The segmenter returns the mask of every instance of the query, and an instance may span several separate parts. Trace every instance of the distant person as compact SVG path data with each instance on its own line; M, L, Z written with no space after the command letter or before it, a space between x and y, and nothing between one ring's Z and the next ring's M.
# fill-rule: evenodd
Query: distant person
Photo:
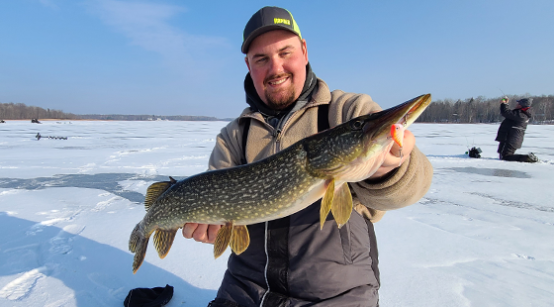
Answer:
M517 149L521 148L528 122L531 118L530 108L532 103L532 98L524 98L517 101L517 105L515 109L511 110L508 106L509 99L505 96L501 101L500 109L501 115L505 118L499 128L496 139L499 143L498 151L500 160L526 162L537 162L540 160L532 153L523 155L521 154L514 154Z

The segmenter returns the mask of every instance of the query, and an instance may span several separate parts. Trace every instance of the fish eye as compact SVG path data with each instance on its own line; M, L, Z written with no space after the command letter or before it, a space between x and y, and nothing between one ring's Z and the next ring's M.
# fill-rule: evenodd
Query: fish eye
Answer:
M363 121L356 120L358 121L354 121L351 125L352 129L356 130L360 130L363 126Z

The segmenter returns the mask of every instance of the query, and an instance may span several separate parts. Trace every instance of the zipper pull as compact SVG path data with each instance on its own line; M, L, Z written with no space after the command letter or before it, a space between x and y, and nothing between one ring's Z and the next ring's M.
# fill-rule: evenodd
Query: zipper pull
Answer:
M277 129L275 130L274 131L273 136L276 140L276 142L279 142L279 138L281 134L281 129Z

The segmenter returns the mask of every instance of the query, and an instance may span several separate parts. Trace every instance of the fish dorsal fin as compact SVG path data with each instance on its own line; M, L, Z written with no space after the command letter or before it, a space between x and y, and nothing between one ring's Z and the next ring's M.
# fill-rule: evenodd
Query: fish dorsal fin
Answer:
M144 203L146 211L147 211L157 198L163 194L166 190L176 182L171 176L169 181L157 182L151 185L147 188L147 191Z
M350 217L352 211L353 205L352 196L348 185L345 181L340 187L336 189L334 195L331 208L331 211L336 222L339 228L340 228L347 223Z
M217 258L216 259L223 254L227 247L230 243L232 239L233 233L233 222L228 222L230 223L227 223L219 230L214 243L214 258Z
M230 246L233 252L237 255L239 255L247 249L250 243L249 233L247 227L243 225L239 225L241 226L234 226L232 231L233 233L231 237Z
M154 246L157 251L160 258L163 259L168 253L171 247L175 237L178 228L174 229L167 230L157 229L155 233L153 238Z
M328 184L327 187L326 191L323 198L321 202L320 213L320 229L323 229L323 226L326 220L328 215L331 210L334 197L335 187L335 180L331 179Z

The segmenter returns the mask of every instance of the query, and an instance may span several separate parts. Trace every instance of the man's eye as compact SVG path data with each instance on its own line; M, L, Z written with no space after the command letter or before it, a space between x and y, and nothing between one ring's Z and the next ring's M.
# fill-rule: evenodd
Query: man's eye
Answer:
M257 62L255 63L260 64L265 64L263 63L267 62L267 59L266 58L262 58L255 61Z

